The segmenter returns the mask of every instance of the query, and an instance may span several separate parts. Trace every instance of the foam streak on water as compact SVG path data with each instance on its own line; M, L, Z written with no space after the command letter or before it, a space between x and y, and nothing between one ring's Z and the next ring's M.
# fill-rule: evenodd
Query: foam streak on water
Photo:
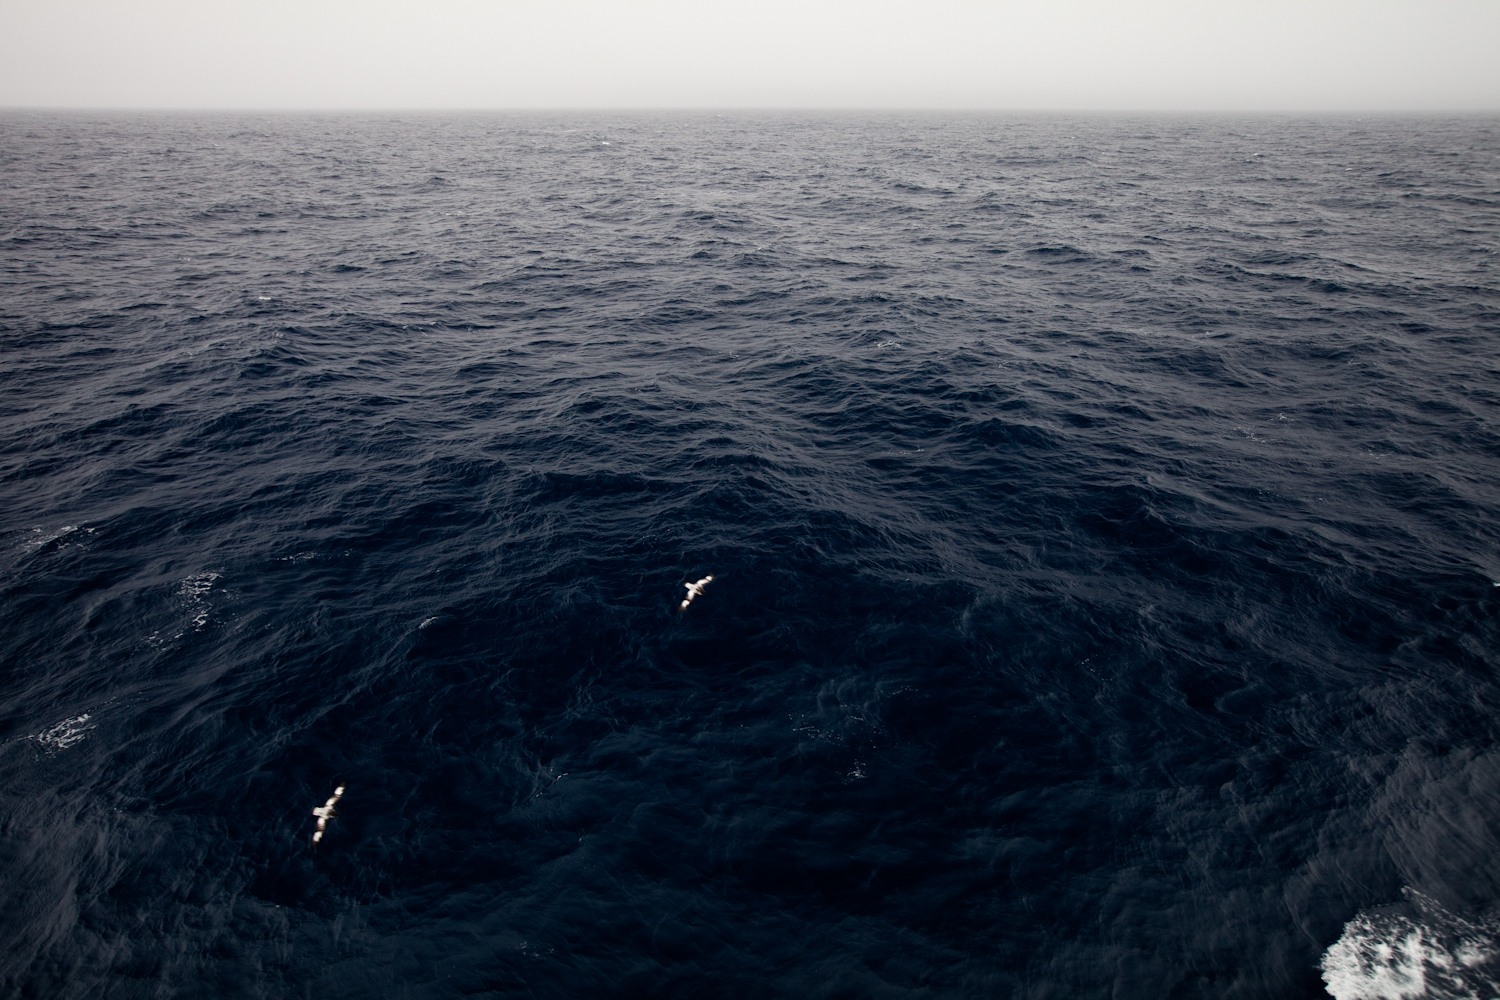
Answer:
M1493 921L1481 925L1449 913L1419 893L1405 892L1416 913L1410 916L1392 908L1362 914L1345 925L1343 936L1327 951L1322 962L1329 993L1338 1000L1404 1000L1421 997L1485 1000L1500 994L1499 969L1496 963L1497 927Z
M332 116L0 114L0 819L0 993L23 996L1291 998L1489 995L1500 884L1500 283L1500 136L1495 119L625 114ZM349 786L315 851L310 808ZM714 577L682 614L683 584Z

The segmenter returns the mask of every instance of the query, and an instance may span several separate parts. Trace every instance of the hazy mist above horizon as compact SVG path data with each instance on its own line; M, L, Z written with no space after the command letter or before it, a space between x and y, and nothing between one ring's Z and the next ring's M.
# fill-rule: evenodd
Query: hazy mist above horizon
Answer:
M734 0L710 5L673 0L562 0L546 5L470 0L439 0L423 5L376 0L229 2L62 0L45 5L0 0L0 105L15 107L341 109L632 107L792 107L1233 110L1500 110L1500 0L1385 0L1294 3L1063 0L1056 3L867 0Z

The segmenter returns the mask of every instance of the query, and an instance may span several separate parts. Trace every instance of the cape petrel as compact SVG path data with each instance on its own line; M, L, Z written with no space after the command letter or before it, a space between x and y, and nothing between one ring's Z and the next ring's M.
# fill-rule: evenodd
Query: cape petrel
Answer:
M713 580L714 576L710 574L694 583L690 582L684 584L688 594L679 606L679 611L685 611L695 598L702 595L707 584Z
M336 816L335 806L345 792L345 785L340 785L335 790L332 796L328 798L324 805L313 809L311 814L317 818L317 827L312 837L312 843L315 845L319 843L323 836L327 826L328 820Z

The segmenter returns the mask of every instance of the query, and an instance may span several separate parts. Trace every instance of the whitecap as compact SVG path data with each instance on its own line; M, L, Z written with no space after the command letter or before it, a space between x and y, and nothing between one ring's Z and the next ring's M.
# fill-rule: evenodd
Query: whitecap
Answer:
M1496 924L1466 921L1420 893L1408 889L1403 891L1415 910L1415 916L1387 908L1364 911L1344 925L1342 937L1325 951L1321 964L1328 993L1337 1000L1414 1000L1421 997L1437 1000L1487 1000L1500 993Z
M68 748L84 739L87 732L96 727L89 723L90 715L86 713L77 717L63 721L41 733L35 734L30 737L52 750L60 750Z
M81 544L83 536L72 537L81 530L88 535L93 535L97 529L91 528L82 528L76 525L64 525L53 533L46 533L42 527L38 526L32 528L32 537L27 540L25 544L28 549L34 552L54 543L59 550L70 544Z
M209 591L216 580L221 577L218 573L209 572L194 575L183 580L180 585L179 594L192 599L198 598Z
M191 617L186 627L181 627L163 639L164 628L147 635L146 641L154 647L160 648L166 644L180 639L190 631L201 631L210 619L212 607L205 598L211 592L215 582L221 578L221 574L214 572L205 572L190 576L180 581L177 595L184 599Z

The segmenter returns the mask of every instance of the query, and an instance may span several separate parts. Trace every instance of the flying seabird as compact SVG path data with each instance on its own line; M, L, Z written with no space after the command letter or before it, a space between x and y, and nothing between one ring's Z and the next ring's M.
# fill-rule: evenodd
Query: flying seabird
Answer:
M345 785L339 785L331 796L322 807L315 807L311 814L317 818L317 827L312 837L312 843L315 845L319 843L326 829L328 820L336 816L335 806L344 793Z
M695 598L703 594L706 585L715 578L710 574L699 580L695 583L690 582L684 584L687 591L687 597L680 603L679 611L685 610Z

